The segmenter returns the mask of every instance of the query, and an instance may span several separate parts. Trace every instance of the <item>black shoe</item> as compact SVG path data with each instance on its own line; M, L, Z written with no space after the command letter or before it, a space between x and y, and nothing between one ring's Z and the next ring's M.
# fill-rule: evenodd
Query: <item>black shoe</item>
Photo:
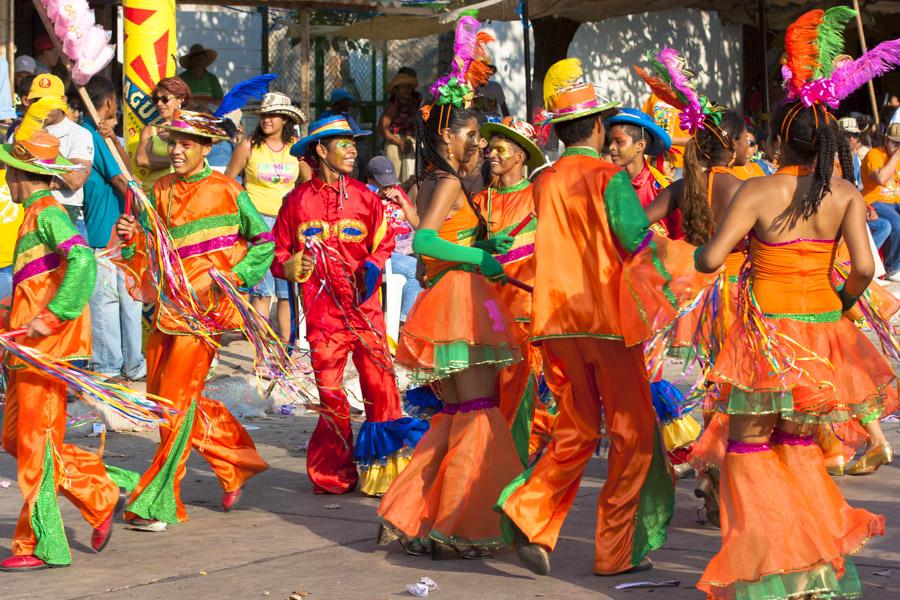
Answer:
M517 555L521 563L527 568L535 574L545 576L549 574L550 568L549 552L546 548L539 544L531 543L525 534L513 523L514 531L514 539L513 544Z
M653 563L649 558L645 557L639 564L623 571L612 573L600 573L594 572L594 575L602 577L608 577L636 573L653 569Z

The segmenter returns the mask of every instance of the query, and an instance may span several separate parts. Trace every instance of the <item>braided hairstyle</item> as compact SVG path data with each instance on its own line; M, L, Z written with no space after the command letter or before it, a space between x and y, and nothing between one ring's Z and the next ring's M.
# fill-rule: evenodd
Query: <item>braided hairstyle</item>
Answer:
M709 176L708 168L714 166L726 166L731 162L735 152L735 142L745 133L746 127L744 120L736 113L727 109L722 115L719 126L712 130L706 127L701 127L685 146L684 167L684 186L679 206L681 210L686 239L692 245L699 246L708 242L714 231L715 227L708 191Z
M816 213L825 194L830 193L835 157L837 153L844 179L855 184L852 154L847 141L837 130L836 120L825 108L817 104L807 107L799 102L782 105L776 112L772 124L776 129L772 133L780 136L782 145L782 164L787 165L809 164L814 163L809 190L795 201L794 214L805 219Z
M460 132L470 120L477 119L477 111L446 105L433 104L428 119L425 119L420 110L416 117L415 135L416 145L416 178L418 185L434 170L443 171L463 182L457 170L451 166L440 149L440 137L439 124L443 121L443 126L454 132ZM464 185L460 185L469 205L475 213L479 223L477 237L483 240L488 229L486 220Z

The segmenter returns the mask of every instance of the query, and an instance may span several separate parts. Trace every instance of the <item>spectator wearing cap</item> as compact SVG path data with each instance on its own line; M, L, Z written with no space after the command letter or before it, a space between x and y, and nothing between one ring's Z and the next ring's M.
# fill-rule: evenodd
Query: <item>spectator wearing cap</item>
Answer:
M204 48L203 44L193 44L187 53L179 58L179 65L186 70L178 75L190 88L193 98L197 103L218 104L224 96L221 84L217 76L209 71L208 67L216 60L218 54L215 50Z
M839 128L847 141L852 153L854 172L854 182L861 191L863 187L861 179L861 158L858 152L860 144L860 130L857 120L852 117L845 117L838 120ZM867 208L867 222L875 247L880 249L892 232L891 223L887 220L879 217L871 203Z
M875 210L879 218L886 219L890 222L891 232L885 244L884 255L884 262L887 279L900 282L900 123L890 125L881 145L870 150L863 162L860 170L862 185L862 193L865 199Z
M59 56L48 34L41 34L36 37L33 44L35 64L33 74L37 75L50 73L58 66L60 61Z
M388 94L388 100L378 124L379 133L385 141L384 154L390 161L401 182L405 182L415 172L415 121L422 99L420 94L416 91L418 80L414 72L410 73L411 69L403 67L386 86Z
M93 167L84 187L84 219L88 234L89 245L93 250L97 266L97 282L89 302L92 340L91 370L109 379L121 381L133 381L146 378L146 362L142 353L142 304L131 298L127 288L125 274L112 263L105 252L117 219L123 213L127 189L127 180L104 139L112 137L117 118L119 90L108 78L94 75L86 85L86 91L96 109L98 124L88 116L84 120L84 126L92 136L95 150Z
M70 119L63 110L54 109L48 115L44 123L46 130L59 140L61 154L77 165L82 165L82 169L68 171L55 177L50 186L53 196L63 205L82 237L89 239L83 218L84 185L90 175L94 158L94 142L90 132ZM34 78L28 96L30 102L45 97L56 97L65 98L65 89L61 78L51 74L41 74Z
M419 220L416 208L399 185L399 180L391 160L384 156L375 156L369 162L367 168L368 177L367 184L370 190L379 195L385 208L385 216L396 240L396 244L390 258L392 271L407 278L403 289L400 316L401 323L405 322L410 309L423 289L416 277L417 265L418 261L412 250L413 231L418 225Z
M329 108L319 115L318 119L322 120L330 117L339 115L345 117L354 130L363 130L349 112L355 100L351 92L345 88L337 88L331 94L329 102Z
M36 62L34 58L28 55L19 55L14 62L14 84L17 90L21 80L28 76L32 76L35 75L36 67Z
M272 92L264 95L258 112L260 119L255 132L238 145L225 172L226 176L236 178L243 174L246 189L251 201L269 228L273 229L284 198L297 184L310 180L313 174L309 165L290 154L291 147L297 140L295 133L296 127L307 122L307 117L302 110L292 105L291 99L283 93ZM250 292L251 303L260 314L269 316L272 297L277 299L277 325L275 329L284 340L288 340L290 331L289 283L284 279L275 277L268 271L263 279Z

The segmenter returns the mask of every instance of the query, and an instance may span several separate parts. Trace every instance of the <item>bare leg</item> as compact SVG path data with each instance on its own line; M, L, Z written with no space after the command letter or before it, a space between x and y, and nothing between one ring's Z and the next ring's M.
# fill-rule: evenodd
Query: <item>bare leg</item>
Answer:
M283 341L288 342L289 340L291 328L290 307L290 303L288 299L278 299L276 307L276 318L277 324L276 333L280 336Z

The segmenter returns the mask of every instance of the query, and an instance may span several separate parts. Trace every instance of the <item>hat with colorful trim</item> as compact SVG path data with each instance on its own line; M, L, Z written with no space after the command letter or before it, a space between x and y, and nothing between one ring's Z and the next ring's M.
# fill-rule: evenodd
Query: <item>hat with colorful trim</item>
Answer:
M209 114L185 110L177 110L169 124L161 126L162 128L171 132L180 133L209 139L214 142L229 139L229 135L222 125L222 119Z
M333 137L347 137L356 138L371 135L372 131L355 129L350 123L344 115L336 115L322 118L314 122L309 127L309 134L293 144L290 150L290 154L296 157L303 157L306 153L308 147L310 143Z
M533 170L546 162L545 156L538 146L537 141L537 134L533 126L526 121L517 117L511 116L503 118L500 122L490 121L486 122L480 127L481 136L487 139L495 135L506 137L521 147L527 154L526 166Z
M607 128L616 125L630 125L641 128L644 133L650 138L645 149L645 154L656 156L664 153L670 149L672 144L671 138L666 131L657 125L651 116L635 108L622 108L619 113L605 120L604 124Z
M581 62L578 58L567 58L556 63L549 68L544 80L544 91L545 115L550 123L554 123L571 120L599 113L614 114L617 110L618 103L598 95L594 84L585 81Z

